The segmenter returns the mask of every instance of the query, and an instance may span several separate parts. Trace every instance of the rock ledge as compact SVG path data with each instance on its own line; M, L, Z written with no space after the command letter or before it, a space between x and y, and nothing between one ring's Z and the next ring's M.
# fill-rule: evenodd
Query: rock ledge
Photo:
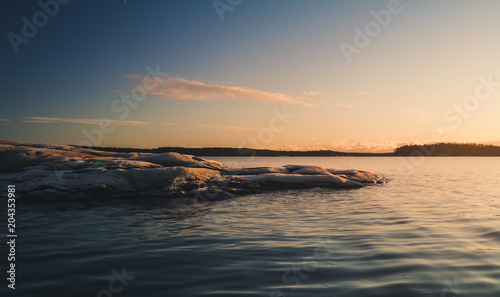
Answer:
M162 197L183 196L196 196L202 199L209 197L213 198L260 192L278 189L298 189L318 187L337 189L352 189L387 182L383 177L375 173L357 170L338 170L316 166L287 165L282 167L238 168L229 168L218 162L199 158L194 156L175 153L152 154L136 153L116 153L82 148L73 146L42 144L29 144L0 141L0 178L3 184L15 184L22 198L49 198L54 197L67 198L142 196L158 196Z

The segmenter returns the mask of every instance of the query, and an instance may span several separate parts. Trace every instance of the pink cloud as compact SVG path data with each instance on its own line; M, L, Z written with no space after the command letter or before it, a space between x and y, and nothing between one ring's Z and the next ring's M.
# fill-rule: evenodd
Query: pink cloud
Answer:
M188 100L194 100L207 101L223 99L239 99L243 98L272 103L280 103L309 106L313 105L282 93L274 92L268 92L256 89L246 87L209 84L197 81L189 80L179 77L169 77L165 78L149 77L143 77L134 75L130 75L126 78L141 80L146 85L157 86L148 91L148 94L160 97L165 99Z

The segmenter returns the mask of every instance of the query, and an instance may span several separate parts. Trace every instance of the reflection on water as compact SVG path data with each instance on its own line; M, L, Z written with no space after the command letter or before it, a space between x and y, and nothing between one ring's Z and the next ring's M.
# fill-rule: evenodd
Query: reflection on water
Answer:
M245 166L275 166L287 164L313 164L341 169L354 168L380 172L392 180L388 183L356 190L339 190L321 189L282 191L242 197L230 200L196 204L180 199L116 199L81 203L27 204L18 206L19 236L17 264L19 268L17 296L99 296L100 290L108 288L113 269L120 272L122 268L135 277L115 296L470 296L500 296L500 191L497 187L500 158L428 158L416 168L401 171L400 158L256 158L244 161L233 158L217 158L223 162L238 162Z

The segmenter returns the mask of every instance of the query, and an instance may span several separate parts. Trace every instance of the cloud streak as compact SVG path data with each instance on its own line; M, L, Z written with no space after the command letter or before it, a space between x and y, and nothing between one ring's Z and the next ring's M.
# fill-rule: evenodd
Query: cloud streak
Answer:
M236 132L249 131L255 131L256 129L251 127L235 126L216 125L212 125L200 124L195 126L198 126L196 127L214 129L228 131Z
M272 103L280 103L307 106L311 108L312 104L300 100L291 96L281 93L276 92L274 93L246 87L209 84L193 80L189 80L179 77L169 77L165 78L149 77L145 77L134 75L125 76L130 79L141 80L146 85L157 85L148 92L149 95L153 95L165 99L188 100L210 101L224 99L249 99Z
M67 118L43 117L24 116L24 122L29 123L69 123L80 124L95 125L99 125L102 119L89 119ZM128 126L145 126L149 124L148 122L138 121L113 120L112 120L110 120L113 124L117 125Z
M309 151L314 150L330 150L342 152L369 153L384 153L393 152L395 148L396 148L406 143L402 142L386 140L359 141L343 139L341 140L335 140L328 143L319 143L307 145L299 146L301 145L288 145L274 148L272 149L287 150ZM310 139L314 142L316 140Z
M297 98L302 102L304 102L316 107L329 106L333 106L345 108L355 108L359 106L358 102L353 101L340 98L333 95L321 92L315 91L310 91L308 92L304 92Z
M371 152L380 153L391 152L401 144L401 142L385 140L377 141L356 141L352 140L342 139L343 140L338 140L330 142L330 149L334 150L346 152Z

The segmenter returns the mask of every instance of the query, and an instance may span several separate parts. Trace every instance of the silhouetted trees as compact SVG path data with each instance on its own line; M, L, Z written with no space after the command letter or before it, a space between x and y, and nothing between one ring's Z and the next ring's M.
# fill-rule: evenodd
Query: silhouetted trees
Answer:
M394 153L358 153L340 152L329 150L301 151L293 151L277 150L261 149L239 148L216 147L198 148L172 147L163 147L151 149L126 148L114 147L92 147L82 146L85 148L89 148L102 151L123 152L159 153L174 152L198 156L236 156L234 157L263 156L269 157L278 156L322 156L326 157L333 156L392 156Z
M469 143L436 143L438 144L414 145L406 145L398 148L394 151L394 155L399 156L500 156L500 147L498 146Z
M311 156L333 157L344 156L500 156L500 147L498 146L469 143L435 143L437 144L415 145L406 145L398 148L392 153L359 153L341 152L329 150L299 151L270 150L266 149L235 148L219 147L197 148L173 147L163 147L151 149L126 148L114 147L83 147L99 150L117 152L130 152L157 153L174 152L198 156L233 156L237 157L242 156L267 156L271 157L284 156Z

